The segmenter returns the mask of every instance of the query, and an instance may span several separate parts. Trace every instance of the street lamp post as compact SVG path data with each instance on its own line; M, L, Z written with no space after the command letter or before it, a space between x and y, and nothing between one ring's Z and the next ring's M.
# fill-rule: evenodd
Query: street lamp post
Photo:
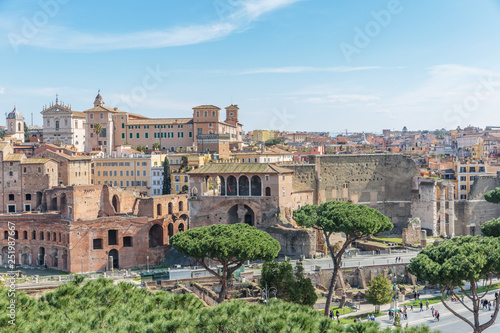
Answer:
M277 290L275 287L268 288L267 284L266 283L266 287L261 290L261 300L263 300L267 306L269 305L268 301L271 294L274 293L274 297L276 298Z
M147 271L149 271L149 256L147 256Z

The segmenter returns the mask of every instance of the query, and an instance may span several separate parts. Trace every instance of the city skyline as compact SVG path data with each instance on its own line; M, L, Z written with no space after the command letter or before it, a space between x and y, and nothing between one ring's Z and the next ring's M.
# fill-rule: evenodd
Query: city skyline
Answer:
M89 109L99 88L107 105L153 118L193 116L191 108L201 104L213 104L222 108L233 103L240 106L240 118L245 130L264 129L301 131L360 132L380 132L385 128L400 130L405 125L409 130L465 127L469 124L481 127L500 124L496 109L500 100L500 67L496 58L500 8L496 1L484 1L474 6L465 1L422 2L400 1L367 1L354 3L302 0L245 1L223 0L176 3L172 1L158 2L149 7L129 2L101 4L95 1L80 3L64 0L48 0L32 4L4 1L0 2L0 49L5 56L0 68L0 104L3 112L10 112L15 104L30 124L30 114L34 113L34 124L41 124L43 106L55 101L55 95L78 111Z

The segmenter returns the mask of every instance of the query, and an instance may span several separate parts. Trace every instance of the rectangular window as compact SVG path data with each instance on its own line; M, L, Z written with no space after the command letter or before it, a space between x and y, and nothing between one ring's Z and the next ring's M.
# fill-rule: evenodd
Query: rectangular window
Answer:
M188 137L192 138L191 137L193 136L192 133L193 132L188 132Z
M148 138L149 137L149 133L145 133L145 138Z
M123 140L124 138L125 140L125 133L123 133L121 135Z
M269 175L265 175L265 181L269 181Z
M146 170L143 170L143 176L146 176Z
M102 239L93 239L93 249L95 250L99 249L103 249L103 244Z
M179 189L179 184L177 184L175 185L176 191L177 192L181 191Z
M133 137L133 133L129 133L129 138L132 139Z
M127 179L126 184L127 188L129 185L129 181Z
M183 138L183 132L178 132L178 138Z
M461 190L466 190L466 185L461 185Z
M282 188L283 196L287 195L286 194L286 191L284 187Z
M101 175L100 171L97 171L97 176L100 176Z
M120 175L122 178L123 174L123 170L120 170Z
M142 166L147 166L147 162L142 162Z
M168 125L169 130L171 128L173 128L173 125Z
M90 114L90 119L94 119L94 115L92 114Z
M125 127L125 124L123 122L121 125L122 129L126 128Z
M141 186L141 182L140 181L136 181L136 186Z
M460 179L462 181L466 181L466 176L461 176Z
M130 236L125 236L127 237L123 237L123 247L132 247L132 237Z
M126 175L128 178L129 174L129 171L127 169L126 171Z
M145 125L144 128L145 129L149 129L149 125Z
M148 185L147 186L147 181L142 181L142 185L143 187L147 187Z
M123 187L123 180L120 181L120 186Z
M136 133L136 138L140 138L140 133Z
M183 125L178 125L178 128L183 128Z
M108 230L108 245L118 245L118 239L117 230Z

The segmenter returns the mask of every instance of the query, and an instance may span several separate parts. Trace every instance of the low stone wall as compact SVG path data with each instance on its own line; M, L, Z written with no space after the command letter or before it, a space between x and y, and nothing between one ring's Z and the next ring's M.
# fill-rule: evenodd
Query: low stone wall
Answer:
M218 305L217 299L218 297L211 289L207 288L204 287L197 283L192 283L192 285L193 293L202 300L209 306L214 306Z
M172 280L162 280L161 283L161 288L171 288L173 287L180 282L184 284L189 284L194 282L207 283L211 283L220 282L220 281L217 277L213 276L207 276L205 277L191 278Z

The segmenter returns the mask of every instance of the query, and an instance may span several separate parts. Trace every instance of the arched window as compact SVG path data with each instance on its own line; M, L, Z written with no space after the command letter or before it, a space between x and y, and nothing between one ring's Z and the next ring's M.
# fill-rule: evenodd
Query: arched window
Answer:
M171 222L168 226L168 236L170 237L174 235L174 227L172 223Z
M15 239L19 239L19 235L17 230L16 229L14 236Z
M237 182L235 177L233 176L229 176L227 179L227 191L226 191L228 196L236 196L237 194Z
M182 223L180 223L178 229L179 232L183 232L184 230L184 224Z
M159 204L157 204L157 215L161 216L162 214L162 206L159 202Z
M4 232L4 239L8 239L9 235L8 231L6 229Z
M180 212L184 211L184 209L183 205L184 205L183 201L179 201L179 210Z
M266 187L265 191L265 195L268 197L272 196L271 195L271 189L270 187Z
M27 231L23 231L23 239L28 239L28 232Z
M251 179L251 196L262 196L262 185L261 180L259 176L253 176Z
M57 129L59 129L59 121L57 121L55 122L56 128Z
M21 132L21 123L18 123L18 132Z
M35 240L36 240L36 231L32 231L32 239Z
M40 233L40 240L44 240L44 233L42 230Z
M243 175L239 179L239 196L249 196L250 194L250 187L248 177L247 177Z
M173 207L172 203L169 203L168 206L168 214L172 214L173 212Z

